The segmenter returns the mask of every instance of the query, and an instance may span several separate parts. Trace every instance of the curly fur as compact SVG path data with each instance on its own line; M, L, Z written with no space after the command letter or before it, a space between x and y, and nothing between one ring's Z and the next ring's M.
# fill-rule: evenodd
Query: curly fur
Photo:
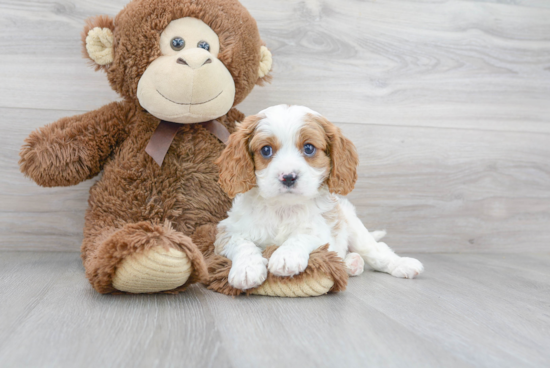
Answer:
M126 122L134 116L135 107L129 104L115 102L96 110L79 116L63 118L56 122L38 129L30 134L20 152L20 169L27 176L31 178L38 184L45 187L66 186L75 185L98 174L111 154L113 148L122 143L128 136L128 127Z
M278 105L263 110L256 116L247 120L248 124L239 126L230 144L217 162L221 167L220 181L223 189L233 194L237 193L227 217L218 224L214 252L232 261L227 281L234 288L247 290L261 288L269 274L283 277L300 275L312 266L310 257L325 243L344 262L349 275L358 276L363 272L365 262L378 271L387 272L395 276L411 278L421 273L424 267L418 260L396 255L385 243L379 242L365 227L358 217L354 207L344 196L352 190L357 179L358 154L352 142L343 136L339 128L311 109L301 106ZM227 262L215 257L212 272L219 276L212 285L225 290L226 285L218 286L224 280ZM264 288L260 293L281 295L288 291L310 295L303 290L275 286ZM272 245L278 246L277 250L265 252ZM255 180L253 185L250 170L254 170Z
M101 293L116 292L110 283L118 265L127 256L145 251L155 246L172 247L186 253L194 267L194 272L186 284L168 292L181 291L190 283L207 279L207 271L203 259L194 242L200 240L195 235L196 229L207 224L214 225L225 218L231 202L218 183L218 169L214 163L224 148L224 144L199 124L182 125L175 138L160 168L144 150L159 123L158 119L142 109L136 97L138 83L147 66L160 54L159 37L166 26L173 20L188 16L201 19L218 34L221 45L220 58L236 81L236 105L247 96L258 80L259 54L249 50L259 50L262 44L255 21L237 0L133 0L113 20L105 15L88 20L83 32L83 42L90 28L99 27L112 29L114 56L113 63L97 68L105 71L111 85L124 99L83 115L64 118L31 133L20 152L20 167L22 172L40 185L46 187L74 185L104 172L90 190L89 205L85 218L84 239L81 250L86 274L94 288ZM226 115L216 119L232 133L235 129L235 123L244 119L244 115L232 108Z
M227 146L219 158L215 163L219 166L220 170L219 182L223 190L232 198L238 194L248 191L256 184L256 179L254 166L249 147L251 137L261 119L259 116L249 116L239 126L238 130L230 136Z
M129 255L144 252L157 246L179 250L185 253L193 266L193 272L185 284L168 292L171 293L183 291L189 285L196 282L208 280L208 272L202 254L190 238L174 230L169 221L162 225L154 225L148 222L142 222L133 224L128 224L110 234L104 239L99 239L97 246L93 248L91 252L84 257L86 275L93 287L101 293L119 292L112 285L112 279L119 264Z
M335 194L346 195L350 193L354 188L357 178L357 167L359 163L358 155L354 144L342 134L340 128L331 123L324 117L320 115L308 114L306 120L314 122L321 125L325 132L328 142L327 152L330 156L331 160L331 170L327 182L330 192Z
M85 58L89 59L89 65L95 68L96 72L97 71L102 69L105 70L109 67L106 65L99 65L92 59L88 53L86 45L86 39L88 35L91 30L97 27L102 28L107 28L114 32L114 28L115 30L114 20L110 17L106 15L101 15L93 17L87 19L85 26L81 34L82 46L82 54Z
M114 18L114 49L115 55L113 63L104 68L112 88L126 98L134 100L136 97L137 85L141 76L150 63L160 55L159 39L162 32L172 20L187 17L194 17L200 19L213 29L219 37L221 48L218 57L231 73L235 82L236 89L235 106L244 100L254 86L270 80L269 76L259 79L257 66L260 62L260 54L250 50L260 50L263 43L260 37L255 19L251 17L247 10L236 0L210 0L206 1L186 0L133 0ZM104 16L92 19L85 28L86 35L90 28L106 26L110 28L109 18ZM85 49L85 36L83 40Z
M344 291L347 286L348 276L343 262L335 252L328 251L328 244L311 253L306 270L302 273L293 277L281 277L269 273L265 282L273 284L290 284L299 285L303 283L305 279L310 278L319 279L327 276L335 282L329 291L333 293ZM249 295L254 293L254 289L248 290L242 290L232 287L228 281L228 277L232 263L229 259L216 253L213 245L216 235L216 228L211 226L204 226L196 230L203 242L197 243L205 258L209 274L209 278L206 284L208 289L227 295L236 296L236 295L245 294ZM263 255L268 260L278 247L276 246L269 246L264 250Z

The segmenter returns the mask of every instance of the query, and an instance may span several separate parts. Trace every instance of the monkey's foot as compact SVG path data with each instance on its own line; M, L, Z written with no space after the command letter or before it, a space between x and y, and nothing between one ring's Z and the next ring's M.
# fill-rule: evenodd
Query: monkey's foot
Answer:
M171 248L166 248L161 246L157 246L140 253L133 254L123 260L117 268L112 280L113 287L121 291L132 293L148 293L172 290L186 283L193 270L192 263L184 252Z

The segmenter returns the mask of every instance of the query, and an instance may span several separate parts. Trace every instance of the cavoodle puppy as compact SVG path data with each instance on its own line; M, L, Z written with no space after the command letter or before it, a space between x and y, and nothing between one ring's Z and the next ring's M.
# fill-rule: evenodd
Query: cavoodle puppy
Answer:
M231 285L242 290L259 286L266 278L268 270L275 275L288 276L299 274L307 267L309 255L312 251L326 244L344 260L349 275L358 276L364 271L364 261L376 270L389 273L395 277L412 278L423 272L423 265L416 259L397 256L385 243L377 241L386 233L382 232L370 233L356 215L355 208L344 196L351 192L357 179L358 156L354 144L342 135L340 130L321 115L305 107L281 105L266 109L242 122L231 136L228 145L217 162L220 168L220 185L231 197L235 197L227 218L219 223L215 248L217 252L233 261L228 280ZM279 246L268 261L262 257L262 250L269 245Z

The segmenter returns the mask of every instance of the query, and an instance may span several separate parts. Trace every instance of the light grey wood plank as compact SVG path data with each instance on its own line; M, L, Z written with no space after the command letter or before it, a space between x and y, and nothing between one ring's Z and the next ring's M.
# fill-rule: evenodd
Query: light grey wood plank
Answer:
M264 32L268 41L275 41L274 54L280 57L275 66L274 88L259 92L243 104L261 103L266 95L268 105L282 101L308 105L337 120L358 123L462 127L493 129L519 129L518 121L522 121L522 128L547 132L548 105L544 100L549 83L550 45L547 9L525 7L530 2L506 2L434 1L305 1L288 6L277 12L270 11L271 5L262 1L259 23L265 22ZM522 103L511 97L520 91Z
M371 278L369 284L358 279L352 279L349 284L348 292L420 336L432 343L443 344L446 350L476 366L494 366L505 367L526 366L541 367L550 364L550 355L546 347L550 342L548 307L550 303L550 268L547 259L537 261L525 255L504 256L500 255L438 255L416 254L426 267L427 272L416 281L400 283L384 274L369 272L366 276ZM545 269L545 273L531 272L516 265L526 262L536 264L539 269Z
M388 229L387 241L396 251L450 252L455 251L490 252L545 251L549 249L550 229L547 225L550 217L550 135L533 133L495 132L461 129L442 129L419 127L400 127L358 124L339 124L346 135L356 143L360 155L359 178L356 188L349 197L357 207L358 213L369 229ZM10 121L20 121L12 136L0 135L0 249L78 250L81 241L84 213L87 206L88 190L96 179L69 188L40 188L20 173L17 162L20 145L31 130L64 116L73 115L74 111L0 109L0 125Z
M0 252L0 349L10 336L24 321L31 312L41 301L48 292L65 274L68 267L78 261L73 253L16 252Z
M548 120L550 109L547 99L550 89L550 9L540 1L434 1L430 2L405 0L377 1L342 0L262 1L244 0L244 4L256 18L262 35L275 56L274 82L271 86L257 89L241 106L248 115L273 104L288 103L307 105L340 122L379 124L460 127L515 131L550 132ZM0 39L0 94L1 106L10 107L58 109L87 111L101 106L117 98L102 74L93 72L80 57L80 31L86 17L104 13L115 15L127 1L61 1L53 2L1 0L0 22L5 34Z
M447 353L438 345L428 344L416 335L404 329L380 312L361 302L348 293L324 296L320 298L287 299L260 297L238 298L234 299L202 289L208 305L218 323L223 343L227 346L230 360L238 367L256 367L260 366L279 367L297 366L302 367L354 367L377 366L392 367L413 366L417 367L466 366L465 362Z
M73 187L49 188L41 188L20 173L18 164L19 156L19 151L25 139L32 130L55 121L62 117L78 114L74 111L42 110L34 109L28 110L0 108L0 126L12 126L11 135L0 135L0 249L29 250L79 251L84 223L84 214L86 209L89 189L97 179L90 180Z
M11 213L0 213L0 249L7 250L32 251L68 251L79 252L83 237L84 217L84 211L72 211L69 212L35 213L31 212Z
M410 254L424 262L427 271L416 280L404 280L367 270L363 275L350 279L348 290L339 294L306 299L287 299L264 297L227 297L196 286L180 295L103 296L94 292L85 279L78 255L74 253L0 252L0 365L4 367L47 366L65 367L122 366L162 366L281 367L292 366L315 367L362 367L367 366L456 367L460 366L541 367L550 364L550 353L547 348L550 341L548 307L550 303L550 254L519 254L512 256L500 254Z
M46 367L178 367L183 365L191 367L230 367L212 318L204 306L204 297L192 290L182 295L103 296L93 291L85 278L78 255L73 253L44 253L38 272L59 267L64 270L53 285L46 285L50 289L26 316L11 324L12 329L0 331L4 338L0 348L0 365L4 367L30 367L39 365ZM20 294L28 294L24 287L32 288L26 275L32 265L23 260L27 257L34 257L32 252L7 253L10 259L20 265L13 276L22 278L18 289L7 290L11 308L28 308ZM9 285L9 279L1 278L0 283ZM68 257L72 258L64 265L60 264ZM9 317L2 313L0 320Z
M357 207L359 216L369 229L388 229L387 243L400 251L411 249L415 251L471 251L486 252L549 251L550 191L550 136L542 134L521 134L506 132L481 132L466 130L368 126L341 123L344 133L357 144L360 157L359 182L349 198Z

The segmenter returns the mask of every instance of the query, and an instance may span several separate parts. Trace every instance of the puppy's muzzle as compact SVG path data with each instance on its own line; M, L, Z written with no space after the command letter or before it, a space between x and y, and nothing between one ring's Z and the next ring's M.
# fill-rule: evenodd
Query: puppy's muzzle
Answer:
M294 186L297 181L298 177L297 174L293 173L289 173L291 174L283 174L280 180L283 185L290 188L290 187Z

